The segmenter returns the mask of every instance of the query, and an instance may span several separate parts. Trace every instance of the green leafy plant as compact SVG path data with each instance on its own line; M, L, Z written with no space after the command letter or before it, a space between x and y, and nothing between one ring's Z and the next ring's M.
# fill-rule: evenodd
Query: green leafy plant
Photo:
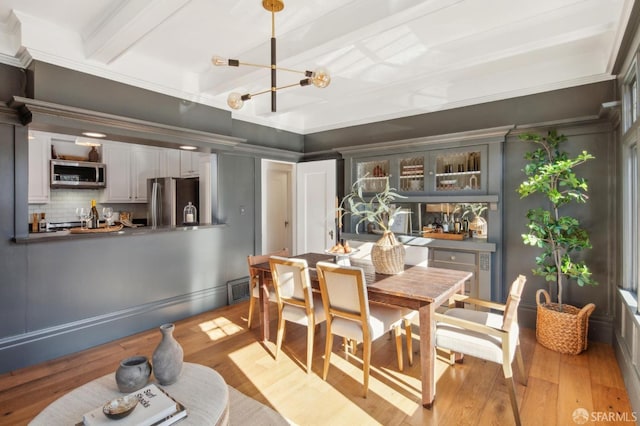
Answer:
M591 247L588 234L576 218L561 214L561 208L571 203L586 203L588 187L586 180L577 176L572 169L596 157L585 151L573 158L560 149L560 145L567 140L566 136L551 129L546 136L528 133L518 136L522 140L536 143L540 147L524 156L529 162L523 170L527 177L520 185L517 191L522 198L538 193L544 195L548 201L548 206L527 210L527 233L522 235L523 243L541 248L543 252L535 258L537 268L533 269L533 274L544 277L549 284L550 294L553 283L557 283L557 298L560 309L562 310L563 277L575 280L579 286L598 285L592 278L588 266L582 261L574 260L575 253Z
M342 216L345 212L355 217L360 218L355 226L357 234L360 223L374 223L385 232L389 231L395 220L398 215L407 213L402 208L393 208L393 203L396 199L403 198L408 198L397 193L395 188L391 188L389 184L389 178L385 178L385 185L383 191L377 193L368 199L364 197L363 190L363 183L369 176L364 176L356 181L352 186L351 192L344 197L338 210Z

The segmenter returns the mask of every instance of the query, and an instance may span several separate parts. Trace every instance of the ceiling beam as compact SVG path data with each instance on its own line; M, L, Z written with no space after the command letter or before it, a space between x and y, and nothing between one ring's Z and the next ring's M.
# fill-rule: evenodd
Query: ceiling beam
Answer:
M133 0L121 2L112 13L103 19L84 34L84 49L86 58L109 64L122 55L147 34L176 13L192 0Z

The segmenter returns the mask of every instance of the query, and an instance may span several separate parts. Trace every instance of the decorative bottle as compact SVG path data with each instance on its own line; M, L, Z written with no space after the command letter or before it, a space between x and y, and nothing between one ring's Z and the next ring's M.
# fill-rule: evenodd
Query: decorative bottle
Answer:
M454 233L459 234L461 231L461 223L459 219L460 218L456 216L454 222Z
M191 203L193 202L188 202L188 205L184 207L183 212L183 224L188 225L192 225L197 223L197 211L196 207Z
M91 162L99 162L99 154L95 146L92 146L91 149L88 154L88 160Z
M153 353L152 359L153 371L155 377L160 385L169 385L177 381L182 369L183 361L183 349L173 336L174 324L168 323L160 326L160 330L162 334L162 340L156 348Z
M91 203L91 228L96 230L99 226L99 215L96 206L96 200L92 198Z
M443 232L449 232L449 222L448 215L445 213L443 216L442 224Z
M39 222L38 223L38 232L47 232L47 227L48 229L46 218L44 211L43 213L41 213Z

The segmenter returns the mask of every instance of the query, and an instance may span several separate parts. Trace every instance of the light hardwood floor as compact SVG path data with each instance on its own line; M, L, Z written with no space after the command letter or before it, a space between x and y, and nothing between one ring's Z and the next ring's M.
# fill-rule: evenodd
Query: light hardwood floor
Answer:
M177 322L174 335L184 348L186 361L204 364L217 370L231 386L274 409L298 425L366 425L373 424L396 425L506 425L514 424L508 395L500 366L468 357L461 363L449 368L442 360L437 363L438 377L435 407L429 411L420 406L419 364L408 367L405 354L405 370L401 373L397 371L393 339L382 338L373 345L371 378L368 399L361 398L361 351L346 360L340 345L342 339L336 339L327 381L321 379L324 344L324 329L316 335L312 375L305 374L305 328L289 324L279 361L273 359L275 344L271 341L265 346L257 341L258 329L246 330L247 302L202 314ZM577 356L560 355L536 344L534 330L525 329L520 333L529 386L517 385L523 422L528 425L573 425L572 412L581 406L590 412L615 413L620 421L605 424L632 424L621 420L632 419L632 412L621 374L611 346L592 342L587 351ZM150 356L160 339L159 331L154 329L38 365L0 375L0 425L24 425L50 403L75 387L116 370L120 359L137 354ZM272 336L275 336L275 321L272 321ZM417 328L412 338L418 339ZM414 349L420 346L414 341Z

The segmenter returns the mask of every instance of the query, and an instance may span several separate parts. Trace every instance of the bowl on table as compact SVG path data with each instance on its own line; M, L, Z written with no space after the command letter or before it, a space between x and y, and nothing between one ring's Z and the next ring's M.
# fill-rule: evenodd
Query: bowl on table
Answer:
M119 397L112 400L106 403L103 407L103 412L108 418L113 419L118 419L123 418L129 415L135 408L138 402L138 398L134 395L126 395L128 396Z

